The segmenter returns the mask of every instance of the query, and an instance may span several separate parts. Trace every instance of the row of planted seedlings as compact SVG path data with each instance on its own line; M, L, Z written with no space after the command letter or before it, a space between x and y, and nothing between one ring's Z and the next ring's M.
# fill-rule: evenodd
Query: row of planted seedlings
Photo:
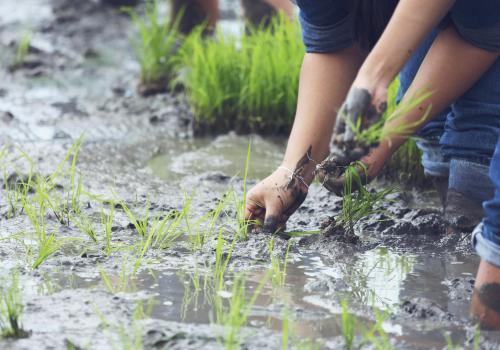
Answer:
M209 213L194 221L189 210L193 196L186 195L182 208L164 213L152 212L148 200L139 216L114 194L108 199L86 192L82 174L78 172L76 165L82 142L79 138L49 176L43 176L35 169L33 160L18 148L19 158L28 162L27 176L19 169L10 176L4 171L2 202L8 206L4 219L27 218L31 226L19 232L11 232L1 239L16 242L24 249L31 268L36 269L65 246L83 239L75 237L61 237L56 225L50 225L46 219L51 216L61 225L76 229L87 235L86 245L94 244L109 258L116 253L122 254L122 265L118 276L109 276L105 269L96 264L101 276L103 286L111 293L134 291L133 280L149 251L171 249L175 244L187 243L193 254L208 247L214 257L214 265L205 267L201 278L196 265L194 273L190 271L182 311L187 314L191 302L197 302L199 293L203 291L205 300L212 305L212 321L217 327L218 339L226 349L239 349L252 332L250 328L246 327L254 305L265 288L271 289L271 300L277 299L283 303L281 344L283 349L318 349L321 342L308 339L300 339L296 332L291 314L280 290L285 286L288 256L294 240L276 250L275 238L268 238L269 263L250 295L246 273L232 269L230 264L235 246L247 240L252 223L244 220L247 175L251 151L249 145L243 179L243 192L241 196L234 190L228 191ZM335 217L335 230L349 236L353 235L354 226L360 221L381 210L380 202L394 190L368 191L360 180L359 168L354 164L346 172L342 211ZM368 325L349 312L346 300L342 302L339 322L345 347L352 350L369 343L377 349L393 349L393 344L382 326L391 314L374 309L374 322ZM5 283L0 294L0 332L5 337L24 337L29 335L21 326L23 307L18 273L13 273L11 283ZM131 349L142 349L142 331L140 320L148 316L155 302L148 302L147 308L142 301L137 304L132 320L128 323L109 324L99 310L95 309L105 328L113 334L112 341ZM119 210L125 215L137 234L135 241L128 245L113 240L114 215ZM84 197L101 202L100 221L97 225L85 213ZM0 159L5 168L8 152L6 147L0 151ZM359 187L357 194L350 194L353 184ZM448 346L454 346L448 334L447 339ZM478 332L475 345L480 341ZM278 256L284 251L283 260Z

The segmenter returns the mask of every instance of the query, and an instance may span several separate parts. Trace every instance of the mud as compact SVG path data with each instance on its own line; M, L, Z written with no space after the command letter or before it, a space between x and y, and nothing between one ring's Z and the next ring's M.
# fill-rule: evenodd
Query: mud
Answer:
M225 135L215 139L194 139L191 134L191 116L189 104L182 94L139 97L136 92L139 70L129 43L133 30L128 19L111 7L95 1L45 0L21 0L14 2L0 1L0 50L3 54L0 67L0 148L7 147L6 160L17 163L18 169L7 168L6 177L12 184L17 176L26 177L28 168L19 157L18 146L35 160L39 174L50 175L74 141L85 132L85 140L78 162L86 192L112 197L113 192L139 215L149 202L152 211L164 212L181 209L185 193L194 194L191 206L194 220L213 210L226 191L232 189L241 194L243 190L242 176L249 136ZM341 199L313 183L306 200L287 224L288 231L310 233L290 239L286 283L278 289L266 284L251 313L248 324L242 331L243 347L250 349L281 349L283 311L287 310L295 338L319 340L325 349L343 348L340 323L340 300L348 299L351 310L365 326L374 323L373 307L391 312L383 326L397 349L443 349L446 344L442 332L449 332L454 342L470 349L474 336L475 322L469 317L468 310L478 259L470 246L468 233L445 235L436 194L426 190L402 190L384 204L385 211L359 223L354 229L361 240L355 245L308 231L318 231L321 223L341 210ZM0 247L2 281L8 281L12 271L19 270L24 305L23 326L30 336L21 340L5 339L0 341L0 349L63 349L69 346L96 349L123 348L124 338L140 339L146 349L219 349L225 330L214 322L213 294L195 285L212 275L217 239L212 235L202 249L193 252L184 236L168 249L148 251L137 274L127 275L125 287L113 293L106 288L100 273L107 273L115 285L120 282L120 271L132 254L128 249L118 249L109 258L104 251L104 242L94 243L72 223L62 226L53 215L47 214L47 225L61 237L80 238L70 242L35 270L31 268L32 257L18 241L8 238L31 227L25 214L10 217L3 180L0 195ZM254 291L272 262L267 249L271 235L256 234L235 245L229 266L230 272L245 272L247 279L247 292ZM254 135L249 187L279 163L286 139L263 139ZM137 233L122 210L117 207L112 229L112 243L123 248L138 243ZM10 70L16 44L25 31L32 34L29 64ZM99 229L102 203L85 197L83 211ZM500 338L496 332L482 331L480 341L483 349L499 348ZM275 237L275 256L283 259L289 241ZM145 309L152 302L151 312L134 318L141 300ZM218 225L235 216L235 208L228 208ZM57 190L61 195L67 189L68 183L60 182ZM234 233L226 229L223 236L229 241Z

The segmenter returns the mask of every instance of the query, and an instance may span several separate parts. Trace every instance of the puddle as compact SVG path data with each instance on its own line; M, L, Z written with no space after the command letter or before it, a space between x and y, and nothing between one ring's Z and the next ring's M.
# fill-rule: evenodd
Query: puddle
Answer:
M248 179L260 179L266 177L280 165L285 149L285 139L268 139L257 136L248 137L230 134L214 138L204 138L171 143L164 153L154 157L148 164L154 174L165 180L179 180L188 175L197 175L209 172L220 172L228 176L243 176L242 171L245 165L249 141L251 138L251 155L248 175Z

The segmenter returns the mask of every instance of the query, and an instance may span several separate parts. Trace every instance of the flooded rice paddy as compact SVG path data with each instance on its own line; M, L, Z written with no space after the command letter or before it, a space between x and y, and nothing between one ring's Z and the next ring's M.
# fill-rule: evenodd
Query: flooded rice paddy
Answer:
M194 250L189 234L183 234L165 249L151 249L141 255L141 264L137 264L139 235L121 205L114 208L99 198L116 198L140 216L149 208L148 220L154 220L154 214L182 210L186 197L192 196L189 216L192 223L215 210L229 189L241 197L247 145L252 138L252 154L249 168L248 187L264 176L278 165L287 140L229 134L211 138L193 138L190 130L191 110L183 94L139 98L135 91L139 72L129 41L133 31L127 17L95 1L47 0L0 1L0 148L7 150L3 158L5 171L0 192L0 277L4 287L10 284L12 274L18 273L23 306L22 327L30 334L25 339L0 339L1 349L210 349L231 348L226 339L232 334L224 322L230 304L235 302L241 280L247 301L254 295L253 306L243 303L240 308L248 317L237 336L243 349L346 349L342 321L342 304L347 302L350 318L357 318L353 348L377 349L374 341L367 341L366 332L378 323L377 339L388 338L379 348L413 349L447 349L445 334L449 334L453 343L470 349L477 340L483 349L496 349L500 344L498 333L485 331L477 332L468 310L478 259L469 244L469 234L444 235L435 194L430 190L401 190L384 203L385 212L355 227L362 240L357 246L318 234L322 221L340 211L341 200L313 183L307 200L290 221L286 230L297 233L291 240L252 233L247 240L233 242L236 209L228 203L208 238ZM31 224L24 212L11 215L5 183L11 177L29 174L20 149L31 157L39 174L50 175L82 132L86 136L76 164L83 179L84 189L82 212L97 230L97 242L93 242L75 223L62 224L48 212L45 225L59 237L72 238L37 269L31 268L35 254L30 236ZM27 58L32 63L11 73L8 68L16 49L11 43L30 32L32 49ZM115 212L110 227L112 250L107 253L101 221ZM238 30L230 11L233 4L225 3L229 30ZM215 265L221 260L227 263L227 272L220 278ZM68 183L61 183L57 190L61 197ZM269 241L274 240L273 254L269 253Z

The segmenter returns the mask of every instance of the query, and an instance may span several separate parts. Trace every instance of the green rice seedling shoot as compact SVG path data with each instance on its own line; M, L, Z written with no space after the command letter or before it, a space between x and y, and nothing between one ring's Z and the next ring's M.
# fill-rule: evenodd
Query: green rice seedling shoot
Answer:
M0 289L0 331L2 337L23 338L28 336L28 333L22 328L21 319L23 313L24 307L22 300L21 291L19 285L19 277L17 272L12 273L12 280L9 287L4 286Z

